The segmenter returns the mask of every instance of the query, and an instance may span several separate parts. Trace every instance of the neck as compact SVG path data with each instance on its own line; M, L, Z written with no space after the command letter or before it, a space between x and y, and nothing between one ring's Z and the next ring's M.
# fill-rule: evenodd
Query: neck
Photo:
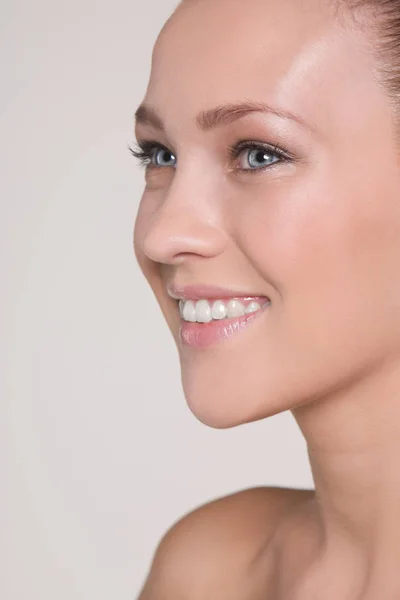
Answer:
M366 577L374 589L384 584L387 590L388 580L400 590L399 558L400 554L400 362L385 366L353 385L351 389L343 390L334 397L297 408L293 413L306 439L315 485L317 505L322 529L326 555L337 552L339 547L346 548L346 554L352 555L357 563L364 565Z

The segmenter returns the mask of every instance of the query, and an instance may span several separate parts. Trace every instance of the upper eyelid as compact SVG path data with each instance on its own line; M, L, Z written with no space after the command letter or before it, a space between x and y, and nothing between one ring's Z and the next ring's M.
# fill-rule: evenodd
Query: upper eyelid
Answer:
M149 153L154 150L163 149L172 153L176 158L176 153L165 145L161 143L154 140L137 140L136 144L138 148L138 152L130 148L132 154Z
M235 150L237 150L237 155L246 150L259 147L267 149L278 156L283 160L296 160L296 157L290 152L278 144L275 144L263 141L249 139L247 140L244 139L228 146L228 156L235 159ZM143 140L137 140L137 145L143 154L144 153L160 149L163 149L172 154L177 159L177 153L164 144L155 140L147 139ZM134 155L137 154L131 148L131 151Z
M249 139L249 140L240 141L230 146L229 147L229 153L235 154L235 150L238 156L242 151L250 149L260 148L264 148L280 157L281 159L294 160L295 158L293 154L279 145L280 144L274 144L267 142L263 142Z
M164 148L168 150L170 150L170 148L164 144L154 139L148 138L144 139L137 139L136 142L137 146L138 146L143 149L150 145Z

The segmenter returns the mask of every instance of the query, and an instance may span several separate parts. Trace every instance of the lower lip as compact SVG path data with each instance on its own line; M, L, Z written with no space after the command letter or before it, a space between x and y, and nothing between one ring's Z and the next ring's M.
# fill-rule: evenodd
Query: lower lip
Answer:
M246 329L251 323L265 312L271 304L267 304L265 307L253 313L239 317L212 321L208 323L194 323L181 320L180 334L180 338L184 345L197 348L203 348L211 346L217 343L228 339Z

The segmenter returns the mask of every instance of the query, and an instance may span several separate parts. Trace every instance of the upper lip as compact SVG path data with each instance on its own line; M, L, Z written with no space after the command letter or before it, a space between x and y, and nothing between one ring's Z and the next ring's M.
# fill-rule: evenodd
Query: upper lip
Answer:
M210 298L211 299L238 298L267 297L263 294L256 294L250 291L231 287L224 288L207 284L185 285L181 285L174 283L172 283L167 286L167 291L169 295L177 300L197 300Z

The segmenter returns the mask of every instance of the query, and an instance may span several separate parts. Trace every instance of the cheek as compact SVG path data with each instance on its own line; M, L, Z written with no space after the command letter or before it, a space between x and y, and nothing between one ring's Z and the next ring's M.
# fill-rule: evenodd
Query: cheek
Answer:
M322 169L318 173L284 182L274 186L259 186L247 199L237 198L232 215L232 231L241 250L260 272L278 289L282 296L304 291L306 282L313 287L323 283L327 285L341 282L347 287L351 280L367 278L371 282L371 268L375 269L377 277L382 276L382 262L386 273L387 265L385 253L392 254L390 245L399 233L400 211L395 215L391 209L386 212L380 199L382 191L365 187L341 188L335 184L334 177Z
M264 207L252 208L243 213L236 229L236 238L247 258L272 288L273 304L269 317L228 347L222 346L196 357L181 351L181 359L184 391L191 410L202 422L215 427L229 427L275 414L336 392L369 373L400 349L400 316L399 291L393 283L393 258L387 259L399 245L400 232L397 225L391 228L387 218L375 219L365 213L361 219L358 211L333 210L335 197L325 195L325 210L272 211ZM241 377L224 377L223 373L240 373Z
M399 337L400 293L396 264L400 264L400 217L398 208L392 208L389 201L386 209L382 204L382 190L367 188L341 189L326 185L300 186L303 192L287 187L283 193L254 197L235 228L238 242L255 269L275 291L275 313L290 340L298 346L306 338L315 342L315 347L323 345L334 352L339 351L342 340L346 340L349 351L359 351L362 342L367 352ZM332 180L324 175L325 182Z
M326 263L331 261L332 254L337 259L337 248L343 249L346 234L345 219L332 209L333 199L322 190L310 190L300 183L293 183L283 189L269 190L258 190L247 203L246 210L235 210L233 214L241 216L236 221L234 229L238 244L259 273L274 286L284 299L305 287L300 283L306 279L312 279L319 274L326 275Z

